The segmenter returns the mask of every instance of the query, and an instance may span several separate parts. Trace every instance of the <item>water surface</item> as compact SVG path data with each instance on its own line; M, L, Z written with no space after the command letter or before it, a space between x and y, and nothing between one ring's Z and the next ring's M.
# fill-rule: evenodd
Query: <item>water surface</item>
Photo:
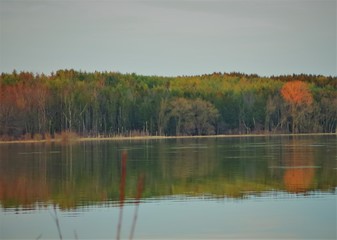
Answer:
M128 238L134 218L136 207L137 186L140 176L144 176L144 185L137 218L134 239L154 239L267 238L317 238L336 239L336 136L313 136L299 137L278 137L206 138L198 139L178 139L131 141L112 141L82 142L70 144L0 144L0 200L1 238L26 238L37 239L59 238L56 219L59 223L62 238L116 238L120 211L121 153L127 152L125 200L121 230L121 238Z

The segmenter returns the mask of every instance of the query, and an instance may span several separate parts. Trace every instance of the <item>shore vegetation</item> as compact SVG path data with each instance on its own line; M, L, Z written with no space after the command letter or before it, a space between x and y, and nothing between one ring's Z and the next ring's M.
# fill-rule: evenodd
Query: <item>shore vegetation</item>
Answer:
M67 141L78 138L92 137L96 138L166 136L182 136L240 134L336 133L337 117L337 78L333 76L309 75L304 74L262 77L255 74L229 73L217 73L194 76L179 76L175 77L147 76L114 72L83 72L70 69L58 71L49 75L24 72L1 73L0 78L0 141L25 140L47 140L60 139Z

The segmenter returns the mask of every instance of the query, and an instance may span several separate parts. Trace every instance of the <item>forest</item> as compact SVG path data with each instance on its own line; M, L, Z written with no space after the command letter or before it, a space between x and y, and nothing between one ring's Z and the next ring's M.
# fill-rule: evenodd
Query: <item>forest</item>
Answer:
M33 140L51 139L63 133L72 133L82 137L148 136L173 136L227 134L274 133L335 133L337 122L337 77L305 74L262 77L255 74L231 73L215 73L203 75L170 77L127 74L116 72L84 72L71 70L59 70L48 75L23 72L1 73L0 80L0 140Z

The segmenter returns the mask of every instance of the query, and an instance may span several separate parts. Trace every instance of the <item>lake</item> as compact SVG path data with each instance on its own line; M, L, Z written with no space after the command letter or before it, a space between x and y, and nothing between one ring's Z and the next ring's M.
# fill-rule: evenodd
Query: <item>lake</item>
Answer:
M129 238L131 233L134 239L194 239L257 238L336 239L337 141L336 136L271 136L267 137L197 138L149 140L99 141L83 141L70 144L46 143L0 144L0 238L5 239L15 238L34 239L66 238L74 239L101 238L106 239Z

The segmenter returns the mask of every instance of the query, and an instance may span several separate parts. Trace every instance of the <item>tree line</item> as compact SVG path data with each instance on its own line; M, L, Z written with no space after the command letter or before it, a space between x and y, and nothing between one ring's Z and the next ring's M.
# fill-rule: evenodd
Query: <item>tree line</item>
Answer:
M117 72L84 72L71 70L59 70L49 75L23 72L2 73L0 77L0 135L2 139L23 139L52 137L62 132L74 132L81 136L118 136L153 135L199 135L222 134L278 133L336 132L337 118L337 78L332 76L310 75L292 75L261 77L255 74L229 73L216 73L204 75L170 77L124 74Z

